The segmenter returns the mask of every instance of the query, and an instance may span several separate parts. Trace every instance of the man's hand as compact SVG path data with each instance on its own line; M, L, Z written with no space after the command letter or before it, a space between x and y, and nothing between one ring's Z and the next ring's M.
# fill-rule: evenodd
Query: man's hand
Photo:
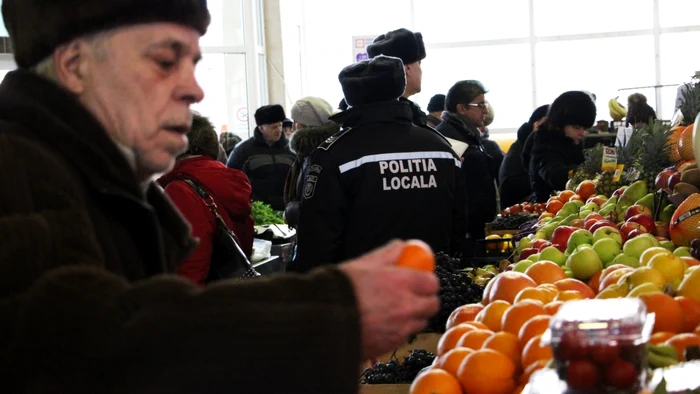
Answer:
M402 345L410 335L418 332L426 327L428 319L439 311L439 301L438 297L439 283L437 277L433 274L407 268L395 267L396 263L405 243L400 241L396 241L355 260L341 265L340 269L350 278L354 286L360 315L363 352L363 358L366 359L379 356Z

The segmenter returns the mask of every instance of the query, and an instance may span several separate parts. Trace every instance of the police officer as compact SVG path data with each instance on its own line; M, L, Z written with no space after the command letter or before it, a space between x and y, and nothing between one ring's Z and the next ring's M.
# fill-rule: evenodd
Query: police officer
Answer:
M323 264L344 260L361 254L392 239L416 238L425 241L436 251L460 251L466 233L464 184L460 172L461 162L447 141L436 130L412 125L413 115L409 104L398 100L405 90L406 80L403 62L397 58L378 56L372 59L351 65L341 71L339 78L349 109L330 118L343 126L343 130L320 145L309 158L301 202L297 257L289 270L305 271Z

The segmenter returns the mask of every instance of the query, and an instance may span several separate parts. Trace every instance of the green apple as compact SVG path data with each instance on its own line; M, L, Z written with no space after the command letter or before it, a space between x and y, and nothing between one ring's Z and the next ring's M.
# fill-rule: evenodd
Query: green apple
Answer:
M681 246L681 247L676 248L673 252L676 256L683 257L692 257L690 250L690 248L685 246Z
M565 274L568 278L574 278L572 271L566 266L566 265L562 267L562 268Z
M556 246L550 246L543 249L540 253L540 260L552 261L553 262L560 266L562 266L566 263L567 257L565 254L560 251Z
M516 263L513 268L513 271L523 273L532 265L536 262L531 260L527 259L526 260L522 260Z
M603 270L603 265L600 258L593 248L582 248L571 254L571 255L567 260L566 265L571 271L574 277L579 280L586 281L599 272Z
M640 263L639 260L633 257L627 255L623 253L621 253L614 258L610 264L606 265L606 268L611 265L617 264L621 264L629 267L636 268L640 267Z
M581 207L581 210L589 210L593 212L598 212L600 209L600 207L596 204L592 202L587 204Z
M649 248L654 247L660 246L659 242L653 235L649 234L643 234L631 239L630 239L625 243L623 247L623 252L627 255L639 259L644 251Z
M592 248L592 245L586 244L582 244L578 246L577 246L575 250L573 251L578 251L585 248Z
M675 246L673 242L669 240L665 240L660 242L661 247L662 247L672 252L675 250Z
M538 253L528 256L528 259L534 262L540 261L541 260L540 255L541 254Z
M622 244L622 238L620 233L617 229L610 227L600 227L593 233L594 237L594 242L604 239L609 238L607 239L612 239L617 242L620 247Z
M617 256L622 253L620 245L617 241L611 238L604 238L597 241L593 244L593 249L598 255L603 264L606 265L610 264L614 259Z
M671 204L667 206L660 212L659 217L659 221L666 223L670 223L675 212L676 208L673 204Z
M579 212L579 218L582 219L586 219L587 216L593 212L593 211L585 209Z
M584 229L580 229L573 232L570 237L567 244L567 250L571 253L580 245L585 244L592 245L594 239L593 234L589 231Z

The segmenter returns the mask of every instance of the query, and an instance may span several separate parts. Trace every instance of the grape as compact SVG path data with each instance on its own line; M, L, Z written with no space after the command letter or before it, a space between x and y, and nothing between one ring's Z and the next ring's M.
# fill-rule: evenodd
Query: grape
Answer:
M691 243L691 247L694 249L700 249L700 239L694 239Z
M434 354L423 349L411 350L402 363L400 363L396 360L391 360L386 363L377 362L373 367L365 369L362 375L361 384L392 384L411 383L422 369L431 366L435 358Z
M529 214L525 213L517 213L519 214L501 215L497 216L495 220L491 224L493 230L512 230L519 229L523 226L528 223L533 222L533 216Z

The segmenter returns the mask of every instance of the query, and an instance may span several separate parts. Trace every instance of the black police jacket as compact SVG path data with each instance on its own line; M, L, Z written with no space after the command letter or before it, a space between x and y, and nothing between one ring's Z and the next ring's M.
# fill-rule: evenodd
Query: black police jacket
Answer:
M297 255L289 269L303 272L323 264L336 263L361 255L394 239L420 239L429 244L435 251L456 252L461 250L465 235L464 187L460 174L461 162L445 139L434 129L412 125L413 117L409 103L397 101L378 103L350 109L330 119L342 124L343 130L322 143L309 157L300 209Z

